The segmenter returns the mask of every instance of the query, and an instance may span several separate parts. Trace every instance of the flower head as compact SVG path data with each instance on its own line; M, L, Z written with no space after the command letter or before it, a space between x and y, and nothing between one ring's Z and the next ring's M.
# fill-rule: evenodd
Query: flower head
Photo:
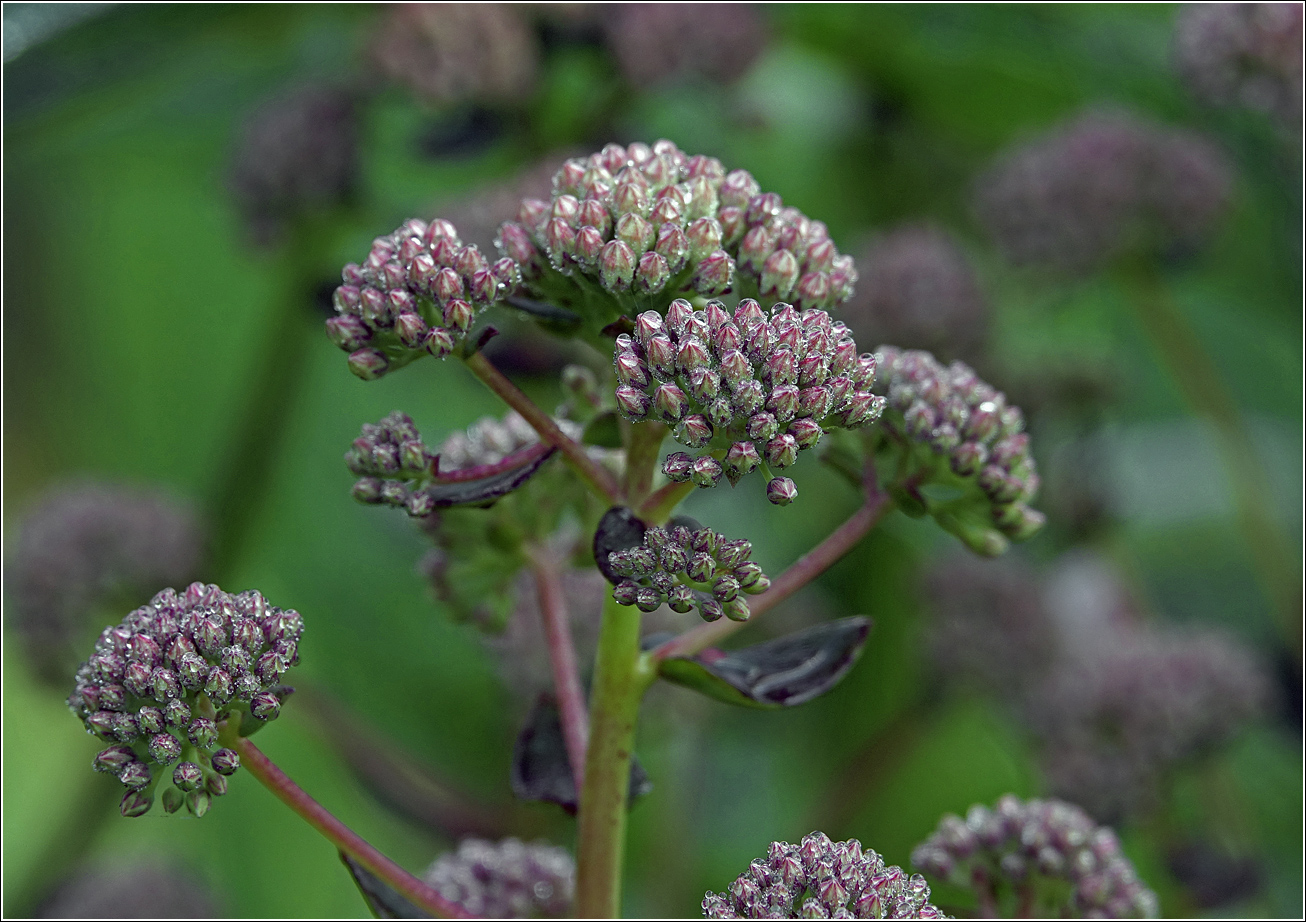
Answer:
M633 335L619 334L614 362L619 383L616 393L618 406L627 419L661 421L672 427L674 438L694 453L675 452L667 458L663 471L671 480L710 488L724 478L732 484L754 470L784 469L795 463L801 450L815 446L828 428L862 428L878 418L885 401L870 392L877 371L874 356L860 355L848 329L820 309L799 310L785 302L775 304L768 318L756 301L745 298L731 315L720 301L709 301L704 310L695 311L687 300L676 299L664 317L652 310L638 317ZM789 478L771 477L767 496L779 505L789 502L796 493Z
M741 77L763 50L767 39L766 29L758 10L750 4L724 3L680 4L651 3L612 4L605 8L604 32L621 71L632 84L643 87L689 75L701 76L725 84Z
M334 293L336 315L326 322L328 336L349 355L350 370L365 380L373 380L427 353L441 359L449 355L466 336L477 314L517 289L521 271L513 260L504 258L492 263L473 245L464 246L453 224L440 219L429 224L412 218L390 235L377 238L363 263L346 265L342 273L343 283Z
M502 918L563 917L570 915L575 886L575 867L571 855L563 849L542 843L525 843L513 837L496 842L470 838L460 842L457 851L440 856L423 875L426 882L445 898L461 906L475 917Z
M212 797L226 793L226 778L240 767L237 752L219 745L217 722L236 711L242 714L242 733L278 717L282 701L291 691L280 683L283 674L298 661L298 643L304 624L298 612L273 607L255 590L232 595L197 581L180 594L168 588L101 634L95 654L79 668L69 706L91 734L112 744L97 755L93 767L115 775L129 789L120 806L125 817L147 813L159 793L166 812L173 813L183 804L197 817L208 810Z
M1286 130L1301 131L1303 72L1303 7L1296 3L1213 3L1184 5L1175 23L1174 54L1177 68L1193 94L1206 103L1219 106L1237 106L1265 112L1275 118Z
M1120 918L1153 917L1159 912L1155 895L1142 884L1111 829L1096 824L1081 808L1059 800L1022 800L1007 794L991 809L975 804L964 820L954 815L944 816L935 832L912 852L912 865L931 875L963 887L982 888L990 898L997 897L1008 918L1016 911L1016 890L1064 901L1059 904L1033 906L1032 915ZM1068 897L1052 884L1061 881L1072 885Z
M980 350L988 331L990 308L971 264L951 234L933 224L911 224L898 227L872 243L865 256L859 259L860 280L857 292L844 309L847 324L865 341L908 342L920 348L955 357L970 357Z
M729 292L790 301L799 309L832 307L850 298L857 276L850 257L839 255L824 225L783 204L778 194L764 193L746 170L728 173L716 158L685 155L670 140L653 144L609 145L587 158L570 158L554 176L552 200L524 200L517 221L501 227L499 249L524 267L528 290L543 300L581 312L592 311L591 286L601 287L622 308L589 318L606 324L624 312L665 305L678 295L713 297Z
M929 901L931 890L921 875L909 875L898 866L888 866L878 854L854 839L836 843L822 832L812 832L798 845L773 841L765 859L758 859L722 893L708 893L702 902L704 918L719 919L754 918L789 918L935 919L948 918Z
M1089 274L1122 254L1143 249L1193 248L1208 238L1230 203L1231 168L1219 150L1198 135L1151 124L1120 114L1091 113L1007 152L980 180L975 201L979 218L1005 257L1013 264L1039 266L1071 274Z
M284 224L312 210L334 206L346 200L356 185L359 174L357 124L353 96L346 90L331 86L305 85L267 102L245 121L230 169L228 184L257 240L267 243L281 233Z
M1043 525L1044 517L1027 504L1040 486L1020 409L1007 404L1004 395L978 378L970 367L959 361L945 367L928 353L881 346L877 352L882 375L875 389L888 399L881 426L891 436L893 449L904 453L922 484L941 482L965 491L961 497L937 503L919 491L911 498L977 552L991 556L1005 550L1007 537L1018 540L1031 536Z
M391 8L371 46L371 60L385 76L408 87L417 97L431 105L468 101L488 103L521 101L531 93L537 79L539 51L531 27L516 5L500 3L419 3L397 5Z
M192 511L161 492L103 484L87 483L56 488L39 500L22 521L7 572L14 598L9 612L23 642L43 672L62 684L81 657L80 647L104 606L142 602L160 584L185 582L195 576L203 555L203 535Z
M683 613L696 606L704 620L715 621L724 614L737 622L747 620L751 615L745 596L764 592L771 583L758 564L749 560L753 546L747 540L730 540L710 529L692 530L681 524L669 528L651 527L645 531L642 545L609 553L608 567L619 580L612 595L622 605L637 605L642 611L652 612L665 602L676 612Z

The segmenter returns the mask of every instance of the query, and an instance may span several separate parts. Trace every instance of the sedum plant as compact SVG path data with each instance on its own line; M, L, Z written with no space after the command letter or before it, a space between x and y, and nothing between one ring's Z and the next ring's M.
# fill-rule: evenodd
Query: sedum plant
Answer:
M423 570L456 615L493 631L532 589L555 687L520 738L512 782L518 796L557 802L578 816L573 878L571 858L545 846L471 841L419 878L383 856L298 788L248 738L276 716L291 689L281 683L313 618L275 608L256 592L229 594L197 582L180 593L166 590L105 633L78 676L70 707L107 746L95 763L127 786L122 813L206 811L239 765L334 843L373 909L381 915L562 913L611 918L619 912L627 809L649 781L631 753L643 695L657 681L674 682L735 705L769 709L800 705L833 687L855 663L868 637L869 619L850 616L760 644L723 650L716 645L822 574L893 510L931 518L975 553L994 555L1037 532L1044 519L1030 504L1039 485L1020 411L964 364L944 365L927 353L886 346L864 351L839 315L858 281L852 259L840 253L824 226L763 189L749 173L661 142L614 145L559 165L549 199L527 199L499 231L497 255L465 243L449 220L408 220L343 270L327 332L356 376L369 382L426 357L461 366L505 402L505 417L483 421L435 446L402 410L364 426L344 456L357 502L402 510L434 544ZM813 834L796 846L779 842L723 895L708 895L703 908L711 916L938 917L926 884L858 845ZM752 559L748 535L725 534L676 512L691 491L749 482L737 502L770 501L800 516L797 485L785 473L807 455L850 479L862 496L848 520L784 571L769 575ZM490 362L482 350L505 311L597 349L593 363L565 370L561 406L541 407ZM598 571L607 583L602 611L574 611L562 578L579 567ZM579 663L570 630L575 622L598 622L594 663ZM663 606L696 622L649 620Z

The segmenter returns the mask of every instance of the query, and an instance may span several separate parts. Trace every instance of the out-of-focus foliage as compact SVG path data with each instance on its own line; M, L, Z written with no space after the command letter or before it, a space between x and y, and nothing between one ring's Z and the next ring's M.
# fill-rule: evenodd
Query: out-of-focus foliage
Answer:
M1170 259L1158 269L1246 419L1283 532L1301 532L1301 160L1299 143L1256 109L1210 108L1189 94L1175 67L1172 6L768 5L741 34L766 44L727 77L686 64L656 81L614 54L612 23L567 6L515 9L531 58L508 94L459 94L451 77L420 99L376 66L387 10L352 6L113 6L25 48L4 63L4 867L6 915L29 914L81 868L160 855L194 870L232 915L346 917L367 909L331 847L242 772L205 822L119 820L114 779L86 771L98 747L35 674L11 628L9 556L27 512L49 485L76 476L156 484L213 516L232 495L249 497L249 512L204 577L235 591L252 588L305 615L299 687L263 746L307 791L410 870L456 846L430 787L381 779L345 756L346 723L311 703L329 697L476 814L478 835L572 843L571 821L550 805L513 806L508 782L519 713L482 638L432 597L417 564L430 545L405 517L354 503L342 455L363 423L403 407L431 445L502 407L455 363L432 362L366 385L350 374L320 327L339 268L400 222L508 183L553 155L660 137L750 171L764 188L827 225L841 252L860 254L903 223L939 227L976 274L989 327L953 347L1026 413L1049 525L1016 555L1043 573L1076 543L1089 543L1120 572L1148 622L1223 629L1277 667L1278 711L1169 774L1159 806L1116 827L1125 852L1171 916L1218 904L1221 915L1301 914L1301 668L1282 643L1236 514L1216 440L1165 372L1114 275L1067 282L1007 267L971 211L975 184L1002 150L1102 108L1208 137L1235 173L1228 216L1203 249ZM666 684L649 695L637 751L654 787L632 810L625 911L637 915L692 915L772 841L797 841L813 829L862 842L901 867L947 812L1047 792L1038 741L998 698L940 678L929 657L926 573L958 544L929 521L895 515L809 589L747 630L748 645L832 618L864 613L876 621L861 660L828 696L783 712L734 709ZM348 201L255 249L227 183L243 123L269 99L314 82L348 89L357 119L357 178ZM794 469L802 506L773 508L758 491L696 491L684 510L725 533L750 537L760 567L775 575L845 518L858 498L832 470L810 463ZM550 409L566 352L507 321L496 362ZM267 368L298 347L269 429L244 429ZM231 470L262 470L256 492L229 491ZM945 912L974 911L964 897L939 886L933 895ZM1212 890L1210 870L1253 869ZM1112 604L1090 592L1080 607Z

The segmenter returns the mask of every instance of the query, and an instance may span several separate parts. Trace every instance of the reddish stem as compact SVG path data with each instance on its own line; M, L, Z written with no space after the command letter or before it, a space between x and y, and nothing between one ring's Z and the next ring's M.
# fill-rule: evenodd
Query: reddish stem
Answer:
M328 839L331 843L388 884L407 900L438 917L465 918L473 917L464 908L444 898L440 893L387 858L309 796L247 738L236 737L229 741L240 755L241 765L282 801Z
M539 434L543 442L553 446L562 452L568 463L596 493L615 505L622 499L620 487L612 473L595 462L588 454L585 447L563 433L555 421L495 367L479 350L465 359L466 365L486 386L526 420Z
M749 600L751 615L749 622L737 622L725 619L702 624L683 633L654 649L649 655L655 664L668 658L690 656L719 642L771 608L788 598L835 563L862 539L892 506L891 498L878 487L872 462L868 459L864 476L865 502L854 514L818 545L785 570L772 584L768 590Z
M549 652L563 736L578 794L583 789L584 773L589 734L588 714L584 691L581 684L569 622L567 602L555 560L547 550L533 547L530 555Z
M498 462L448 471L437 471L434 479L436 483L452 483L478 480L504 473L529 464L554 451L554 447L543 442L539 442L521 449L506 456Z

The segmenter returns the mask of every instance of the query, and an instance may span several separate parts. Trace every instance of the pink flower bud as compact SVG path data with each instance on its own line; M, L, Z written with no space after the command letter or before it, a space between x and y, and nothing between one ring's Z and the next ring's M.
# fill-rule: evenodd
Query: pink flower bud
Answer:
M597 228L588 225L582 227L576 236L574 247L576 260L584 267L591 270L597 267L599 259L605 243L603 236Z
M705 455L694 460L691 469L690 478L698 487L705 488L713 486L720 480L723 472L721 464L709 455Z
M634 275L636 260L635 254L627 244L619 240L613 240L606 244L601 254L599 264L600 278L604 288L615 293L629 289Z
M654 226L637 213L628 213L622 215L617 221L615 231L616 238L626 243L635 254L641 254L647 251L654 241L655 233Z
M789 296L798 278L798 263L792 252L786 249L780 249L771 254L762 266L759 288L763 296L783 299Z
M739 441L732 444L726 455L724 462L725 473L733 486L741 478L759 467L761 463L761 458L753 441Z
M685 265L689 257L689 244L684 233L679 227L669 224L663 224L660 229L653 249L666 260L670 273L679 272Z
M466 301L456 298L447 302L442 309L442 315L445 326L453 330L457 330L465 333L470 326L475 314L473 307Z
M689 371L706 366L710 361L710 356L704 343L694 336L683 336L677 354L677 362L680 369L684 371Z
M666 383L659 386L654 393L653 398L654 404L665 422L676 422L684 416L688 407L688 398L680 388L675 383Z
M456 344L454 337L447 329L433 328L428 334L424 347L432 355L437 358L443 358L451 354Z
M661 291L666 286L671 274L667 262L661 255L651 251L645 253L641 258L636 271L634 286L637 291L648 294L654 294Z
M718 194L722 206L746 207L753 197L759 193L760 188L755 179L745 170L735 170L727 175L721 185Z
M705 296L717 296L729 290L734 272L734 263L730 256L722 250L717 250L705 257L698 265L694 273L693 284L694 290Z
M670 197L664 197L657 200L649 216L649 221L656 227L660 228L668 224L678 227L684 223L684 218L681 204L677 199Z
M634 352L618 352L613 360L618 379L622 384L631 385L637 388L642 388L648 385L650 379L648 369L644 362L636 356Z
M364 380L373 380L384 375L388 369L389 362L385 355L377 350L368 348L364 348L353 352L348 359L348 367L352 373Z
M682 333L689 320L693 315L694 310L690 302L682 298L677 298L668 306L665 319L667 327L678 334Z
M574 254L576 232L570 224L559 218L552 218L546 226L544 236L545 246L555 265L560 265L565 257Z
M437 301L442 304L451 299L463 297L464 291L464 284L462 276L454 269L445 267L439 270L432 280L431 289Z
M682 420L675 430L674 437L678 442L694 449L702 448L710 442L714 434L712 426L703 415L693 414Z
M615 398L619 409L627 418L636 421L646 418L652 406L650 399L638 388L627 385L621 385L616 389Z
M683 452L675 452L668 455L663 466L663 472L672 482L687 482L690 477L693 460L691 456Z
M529 233L523 225L509 222L503 224L500 228L496 244L499 250L508 258L512 259L522 266L532 265L537 261L538 251L531 239Z
M813 447L818 443L824 432L821 426L813 419L808 416L796 419L790 423L787 431L795 440L800 450Z

